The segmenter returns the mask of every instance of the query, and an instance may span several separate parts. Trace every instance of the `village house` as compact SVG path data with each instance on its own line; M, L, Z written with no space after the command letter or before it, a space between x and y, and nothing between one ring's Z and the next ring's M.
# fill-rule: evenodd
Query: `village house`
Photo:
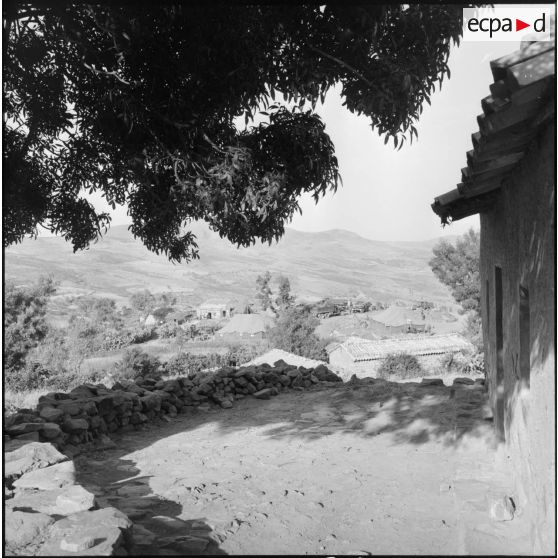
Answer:
M490 86L491 94L482 100L483 114L478 117L479 131L473 135L473 149L467 153L467 165L462 171L462 179L457 188L437 197L432 207L444 224L475 214L480 214L481 232L480 262L482 323L489 394L494 416L494 422L507 462L511 464L513 480L516 492L513 496L516 507L531 523L531 541L534 554L555 554L555 372L555 281L556 130L555 125L555 41L549 42L523 42L521 50L491 62L494 83Z
M441 362L445 355L472 351L473 346L459 334L440 335L379 339L375 340L356 337L350 337L341 343L329 345L327 348L329 357L329 362L335 369L345 371L341 375L347 380L352 374L356 374L360 377L376 377L378 371L386 357L391 354L407 353L415 356L423 368L433 371L440 366Z
M265 313L254 313L252 314L235 314L227 324L223 328L216 332L216 337L231 341L242 339L262 339L266 337L267 328L271 327L274 321L272 317Z
M196 310L197 319L216 319L229 318L233 315L234 307L230 302L208 301L199 306Z

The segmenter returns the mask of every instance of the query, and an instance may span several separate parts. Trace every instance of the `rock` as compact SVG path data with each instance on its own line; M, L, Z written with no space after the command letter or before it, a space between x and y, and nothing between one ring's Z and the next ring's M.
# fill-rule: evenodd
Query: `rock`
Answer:
M70 459L74 459L73 458L81 453L81 449L78 447L72 444L66 444L63 449L64 454L67 455Z
M41 555L59 554L59 552L48 552L60 548L61 540L69 540L84 539L91 536L97 543L87 554L102 555L104 551L109 556L122 542L123 537L130 540L132 523L126 515L111 506L97 510L76 512L58 521L51 526L49 533L49 542L39 551Z
M84 432L89 429L89 424L87 420L83 419L67 419L62 423L62 428L65 432L73 434L74 433L79 433Z
M94 400L96 404L99 415L103 415L107 414L113 410L114 406L113 399L111 395L99 395Z
M232 408L233 406L232 402L229 400L223 400L220 404L221 407L225 409Z
M49 422L56 422L63 416L64 412L57 408L50 406L41 407L40 416Z
M23 510L43 513L49 515L64 515L63 510L57 506L57 499L60 495L64 495L70 487L66 486L64 487L51 490L19 490L14 497L5 503L7 509L18 511Z
M23 423L33 423L44 422L44 420L37 415L39 414L35 411L27 410L20 410L20 411L10 416L5 418L5 425L8 426Z
M207 403L206 403L196 406L197 410L207 412L210 410L210 405Z
M291 386L294 387L302 387L304 380L302 374L298 374L292 381Z
M75 553L80 552L86 550L95 546L95 538L91 536L81 537L73 537L69 536L61 541L60 546L61 550Z
M60 515L67 515L78 512L93 509L96 505L95 496L80 485L74 485L64 489L64 492L57 497L56 502L56 506Z
M4 456L5 468L5 476L12 478L18 477L28 472L47 467L67 460L67 457L61 453L50 443L46 443L30 442L12 451L7 451Z
M29 433L36 432L41 429L43 423L35 422L31 423L29 422L25 422L6 427L5 430L7 434L13 437L19 437Z
M104 450L109 449L113 449L117 447L115 442L111 438L105 434L101 434L94 442L95 448L99 450L104 449Z
M315 384L319 382L320 380L313 374L311 374L310 377L310 381Z
M69 393L71 396L75 396L76 398L80 398L85 399L95 397L98 393L98 389L92 384L82 384L72 389Z
M56 521L53 518L43 513L31 513L6 509L4 517L4 538L7 546L14 548L22 547L37 540L45 529Z
M75 469L73 461L66 461L28 472L23 475L13 483L16 488L34 488L42 490L49 490L75 483Z
M40 431L41 436L48 440L52 440L59 437L61 435L62 431L59 425L51 422L46 422L48 423L44 423L42 428Z
M81 414L81 407L79 403L75 401L68 401L66 402L62 402L58 404L57 408L61 410L65 414L67 414L71 416L75 416Z
M507 496L490 501L490 517L496 521L510 521L514 518L515 510L515 506L512 499Z
M270 388L266 388L261 390L254 393L253 392L253 396L259 399L268 399L270 398L272 394L272 390Z
M454 379L453 384L454 385L472 385L476 382L471 378L465 377L459 377Z
M135 544L140 545L144 545L146 546L152 544L156 538L155 534L139 524L134 524L132 532L132 537ZM142 513L145 515L145 512Z
M291 381L289 377L286 375L284 374L279 376L279 380L282 385L285 386L285 387L290 385Z
M19 440L31 442L40 442L40 436L38 431L33 431L35 432L29 432L25 434L20 435L16 437Z
M156 411L160 410L161 406L161 399L157 395L149 394L144 396L140 397L140 401L142 405L142 410L145 411L156 410Z
M436 378L423 378L420 384L419 385L424 387L425 386L443 386L445 385L442 379Z

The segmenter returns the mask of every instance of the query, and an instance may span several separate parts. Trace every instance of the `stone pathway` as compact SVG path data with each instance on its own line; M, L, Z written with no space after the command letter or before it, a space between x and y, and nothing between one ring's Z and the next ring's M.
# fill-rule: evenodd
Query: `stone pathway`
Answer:
M521 554L529 552L528 539L519 511L509 521L495 521L489 511L510 495L504 472L495 472L491 421L486 420L485 393L481 385L442 386L361 381L332 387L285 393L265 402L249 398L236 402L234 408L181 415L170 423L127 434L114 434L116 448L76 457L79 484L96 494L99 506L115 506L134 521L132 555L283 554Z

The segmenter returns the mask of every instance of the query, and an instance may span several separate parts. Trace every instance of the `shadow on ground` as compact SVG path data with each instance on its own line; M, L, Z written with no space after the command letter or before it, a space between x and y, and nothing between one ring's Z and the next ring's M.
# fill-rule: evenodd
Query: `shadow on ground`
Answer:
M140 472L132 460L119 458L119 462L115 461L120 451L109 451L110 458L106 460L92 459L102 454L93 452L76 458L77 482L95 494L99 507L113 506L126 514L133 522L133 545L129 550L129 555L222 555L227 554L218 547L220 541L203 518L181 519L182 506L170 500L160 498L153 494L149 484L150 476L138 476Z
M164 459L165 439L170 446L177 443L177 435L210 427L207 436L224 435L236 431L257 429L257 435L273 439L297 439L303 442L329 436L349 434L371 439L379 434L391 434L391 444L409 444L419 446L433 441L444 446L458 446L464 437L485 439L492 429L492 423L483 418L483 409L486 399L485 387L477 385L442 386L362 380L358 382L325 387L319 385L309 390L284 392L269 400L249 398L238 400L232 409L225 410L217 408L208 411L190 410L174 419L150 425L138 431L121 432L111 435L118 447L105 451L90 452L75 459L79 482L87 489L96 494L100 507L114 506L126 514L134 523L134 544L130 555L187 555L226 554L219 546L239 526L214 523L213 518L183 516L189 514L181 504L156 496L150 488L150 476L142 476L129 454L162 443L160 459ZM192 479L186 478L182 492L198 489ZM184 459L190 459L189 451L195 451L195 446L184 449ZM173 467L178 477L182 474L179 460ZM189 499L196 500L196 495L191 492ZM206 435L204 429L196 435ZM204 492L210 490L202 484Z

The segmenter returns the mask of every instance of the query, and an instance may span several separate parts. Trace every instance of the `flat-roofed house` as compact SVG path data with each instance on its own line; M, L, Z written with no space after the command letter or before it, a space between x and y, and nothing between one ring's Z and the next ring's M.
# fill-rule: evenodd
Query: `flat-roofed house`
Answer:
M511 470L516 508L531 522L531 541L534 554L553 554L555 550L555 397L555 319L556 213L555 40L548 42L523 42L520 50L490 63L495 82L490 86L491 94L482 100L483 113L478 117L479 131L473 134L473 149L467 153L467 166L461 170L461 181L456 188L436 198L432 207L444 224L475 214L480 214L481 233L480 263L482 324L489 395L494 415L494 424Z
M228 340L249 339L261 339L266 336L267 328L272 326L274 319L266 313L254 313L252 314L235 314L227 324L216 333L216 337Z
M342 369L346 372L341 374L346 379L353 374L366 377L376 377L378 371L386 357L391 354L404 353L414 355L425 369L434 369L438 367L443 357L448 354L471 351L473 347L468 341L459 334L421 336L372 340L356 337L350 337L341 343L328 345L329 363L337 369Z
M234 309L234 305L228 302L216 301L207 301L200 305L196 310L197 319L216 319L229 318L233 315Z

